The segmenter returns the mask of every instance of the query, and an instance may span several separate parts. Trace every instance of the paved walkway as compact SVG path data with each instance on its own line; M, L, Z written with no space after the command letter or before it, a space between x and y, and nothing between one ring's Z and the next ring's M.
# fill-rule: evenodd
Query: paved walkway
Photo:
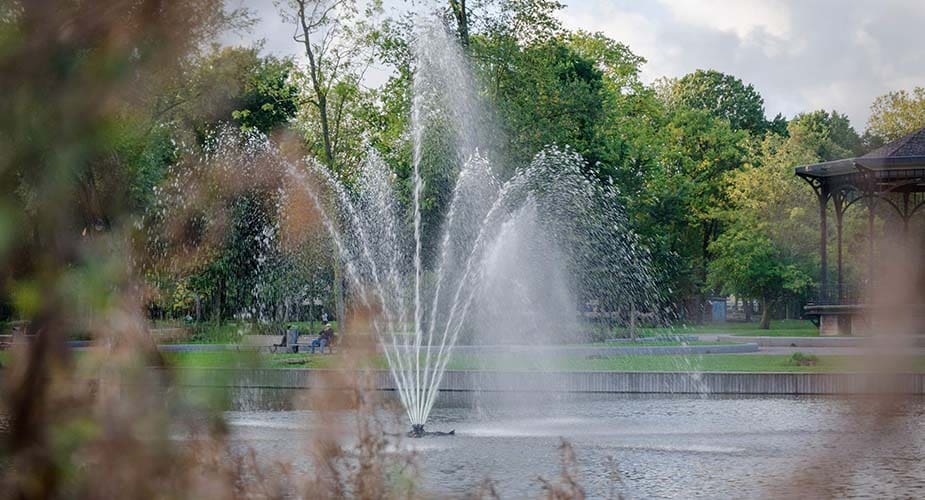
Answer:
M875 339L860 337L790 337L732 336L724 334L699 335L700 340L705 341L755 342L759 344L760 348L757 352L743 353L749 355L790 355L796 352L800 352L806 354L848 356L867 355L873 353L900 353L908 355L925 355L925 345L921 337L892 338L895 346L885 345L885 339Z

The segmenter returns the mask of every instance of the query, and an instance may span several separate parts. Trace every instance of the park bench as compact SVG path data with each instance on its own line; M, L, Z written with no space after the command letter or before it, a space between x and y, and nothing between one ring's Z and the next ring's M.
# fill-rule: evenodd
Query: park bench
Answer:
M292 353L299 352L310 352L311 346L314 341L320 338L320 335L312 335L300 336L297 332L294 336L287 333L282 343L273 344L270 348L271 353L286 352ZM336 334L331 342L325 346L325 348L320 348L319 353L324 354L326 348L328 353L335 353L338 342L338 337ZM308 342L299 342L300 337L307 337Z

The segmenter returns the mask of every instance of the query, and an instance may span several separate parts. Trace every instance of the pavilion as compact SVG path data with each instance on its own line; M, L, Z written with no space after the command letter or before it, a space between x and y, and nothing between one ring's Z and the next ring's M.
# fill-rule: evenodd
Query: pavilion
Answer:
M909 241L911 220L916 213L925 213L925 127L856 158L851 158L797 167L795 174L809 183L817 196L820 218L820 232L819 247L821 260L818 295L805 309L807 315L819 318L821 335L848 335L865 330L863 313L869 303L864 297L864 291L854 283L845 283L843 251L843 216L851 206L858 204L866 210L868 238L866 284L870 286L875 276L875 255L874 240L875 218L879 204L885 204L898 218L898 229L905 241ZM834 284L829 279L828 231L828 208L830 200L835 211L836 275Z

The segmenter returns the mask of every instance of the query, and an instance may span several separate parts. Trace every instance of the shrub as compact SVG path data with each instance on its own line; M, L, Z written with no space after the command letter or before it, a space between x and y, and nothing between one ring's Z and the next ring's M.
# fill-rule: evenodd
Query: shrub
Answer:
M819 360L817 356L813 354L805 354L801 352L794 352L790 357L787 362L788 365L795 366L814 366L818 364Z

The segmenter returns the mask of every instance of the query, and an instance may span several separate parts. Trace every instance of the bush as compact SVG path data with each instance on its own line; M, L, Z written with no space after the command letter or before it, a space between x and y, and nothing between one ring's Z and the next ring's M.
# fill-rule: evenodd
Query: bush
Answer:
M245 323L227 322L220 325L214 322L206 322L196 324L190 329L191 333L189 337L189 341L195 343L209 343L232 344L239 342L242 336L251 332L251 326Z
M816 355L812 354L805 354L801 352L794 352L790 357L787 362L788 365L795 366L813 366L818 365L819 359Z

